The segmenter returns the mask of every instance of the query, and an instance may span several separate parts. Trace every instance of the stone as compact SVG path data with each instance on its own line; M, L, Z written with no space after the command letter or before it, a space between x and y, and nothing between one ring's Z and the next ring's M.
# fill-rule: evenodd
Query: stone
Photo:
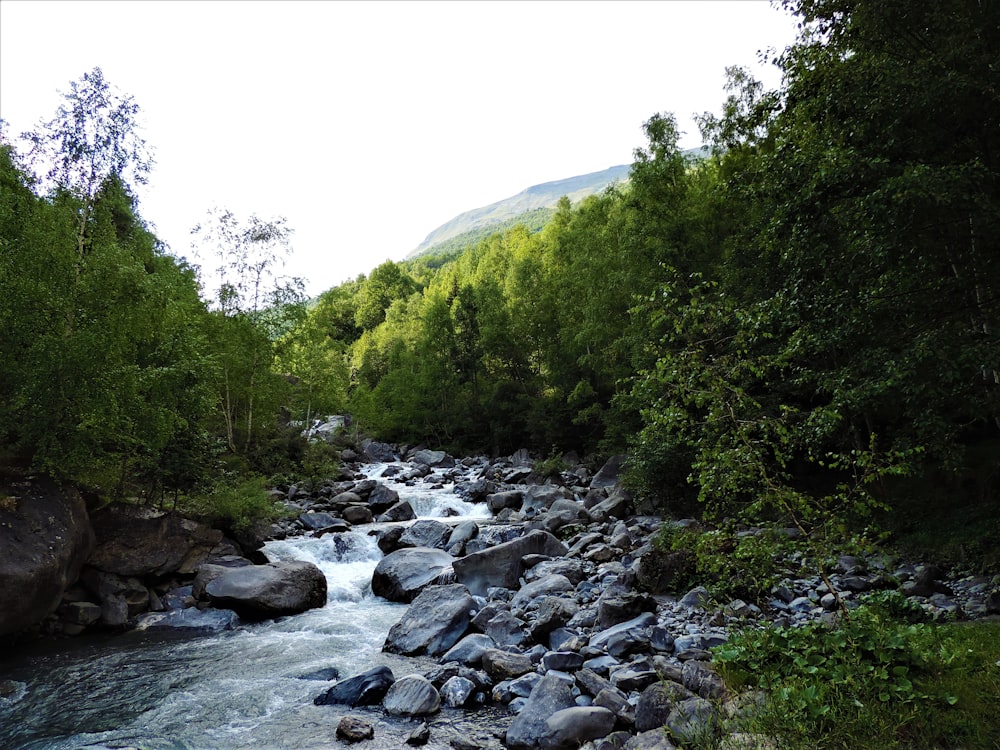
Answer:
M412 674L403 677L394 682L388 690L382 701L383 706L388 714L402 716L420 716L432 714L440 710L441 700L437 690L424 676L417 674Z
M443 451L438 451L423 449L416 452L411 459L414 463L423 464L432 468L451 468L455 466L455 459Z
M618 483L622 469L626 459L626 455L615 455L608 459L591 481L590 487L598 489L613 487Z
M509 490L488 495L486 499L487 506L491 513L496 514L505 509L520 510L523 502L523 492L519 490Z
M533 531L523 536L471 554L455 560L453 565L457 581L466 585L473 594L484 597L490 587L516 588L524 569L522 559L526 554L546 554L554 557L564 555L568 549L562 543L548 532Z
M657 624L657 616L649 612L644 612L637 617L593 634L588 642L590 646L596 648L605 648L612 641L623 636L628 636L633 639L644 640L648 643L648 637L644 632Z
M312 531L324 529L334 526L339 520L327 512L309 512L301 514L298 518L299 523L306 529Z
M527 640L528 634L525 628L525 622L517 618L510 611L501 611L486 624L485 633L499 646L519 646Z
M378 516L376 520L380 523L412 521L417 518L409 502L405 500L400 500Z
M475 683L468 679L460 676L455 676L448 679L442 686L440 692L440 696L443 703L447 706L453 708L457 708L466 705L471 697L476 688Z
M581 669L585 658L580 653L569 651L552 651L545 654L542 660L542 664L545 670L556 670L564 672L573 672Z
M555 675L547 674L540 680L532 691L524 706L511 723L506 733L505 744L509 750L533 750L539 747L540 741L546 730L546 721L558 711L576 706L570 684Z
M570 592L574 590L573 584L564 576L557 574L552 574L527 584L521 588L511 601L511 608L524 610L528 605L544 596Z
M377 515L384 513L401 501L397 492L384 484L378 483L373 488L367 498L368 504L373 514Z
M674 706L667 720L667 724L673 737L681 743L690 744L701 741L710 736L714 731L717 718L713 705L708 701L702 698L689 698Z
M483 655L487 649L496 648L496 643L488 635L480 633L472 633L464 637L459 641L441 657L442 662L456 661L471 666L481 665Z
M707 589L701 586L697 586L686 593L679 602L683 607L704 609L709 603L711 598Z
M274 563L230 569L207 584L205 590L214 607L235 610L240 616L249 619L262 619L298 613L310 609L324 606L327 601L327 581L321 570L314 564L304 561L282 561Z
M467 588L460 584L428 586L414 600L399 622L391 627L383 647L383 651L406 655L425 654L436 656L443 654L458 642L468 629L475 603Z
M412 602L420 592L439 581L444 573L449 571L454 560L448 553L442 550L424 547L412 547L395 550L381 559L373 572L371 585L373 594L395 602Z
M583 742L604 737L613 730L616 719L615 714L606 708L597 706L583 707L573 706L555 712L547 719L538 746L543 750L576 750Z
M353 525L359 525L368 524L373 521L373 513L369 506L352 505L345 508L342 512L344 520Z
M528 673L534 671L534 665L529 657L525 654L509 652L497 649L488 649L483 653L481 661L484 671L495 680L501 680L512 679Z
M136 630L161 631L177 631L210 633L221 632L235 629L240 623L240 619L234 611L226 609L202 609L192 608L171 610L166 612L150 612L138 617L134 626Z
M0 484L0 560L0 635L14 633L39 623L59 606L65 592L78 578L82 568L96 541L83 499L75 488L63 487L45 476L21 481L3 480Z
M337 737L351 743L374 738L374 729L372 725L358 717L348 716L344 716L338 724L336 732Z
M636 735L628 740L625 744L623 750L677 750L676 746L671 742L668 736L661 728L649 730Z
M407 745L418 746L426 745L429 741L430 737L430 730L426 723L422 723L409 733L405 741Z
M91 516L96 542L93 552L87 560L88 565L102 571L125 576L164 576L172 573L189 574L194 573L198 565L209 557L212 550L223 538L222 532L197 522L172 514L150 512L147 508L115 503L95 511Z
M379 704L395 680L393 673L388 667L380 666L339 682L313 700L315 705L332 705L341 704L353 707L361 705L375 705Z
M415 522L407 528L399 540L399 547L403 548L412 547L419 547L445 549L453 529L448 525L432 519L423 519Z

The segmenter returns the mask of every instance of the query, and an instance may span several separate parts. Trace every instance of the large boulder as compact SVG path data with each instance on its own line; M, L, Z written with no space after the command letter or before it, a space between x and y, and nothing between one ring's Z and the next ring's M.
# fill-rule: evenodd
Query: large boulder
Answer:
M321 570L313 564L305 561L283 561L274 563L230 569L212 580L206 585L205 590L213 606L235 610L240 616L250 619L261 619L299 613L308 609L325 606L327 598L327 581Z
M523 557L527 555L540 554L556 557L566 555L567 547L550 533L536 530L516 539L467 555L454 561L453 565L457 581L466 585L474 595L485 596L489 587L517 589L519 580L524 571Z
M459 641L468 629L475 602L466 587L459 583L440 586L430 586L418 595L400 621L391 627L383 647L383 651L405 655L427 654L433 656L438 656L446 652Z
M626 459L626 455L614 455L607 461L593 478L590 484L590 488L607 488L612 487L618 483Z
M423 547L412 547L397 550L387 555L380 560L373 573L371 585L374 594L395 602L411 602L422 590L438 581L450 570L454 560L448 553L442 550Z
M76 490L61 487L46 477L21 481L7 480L0 483L0 635L19 631L38 623L57 608L67 587L75 582L94 544L94 536L83 499Z
M556 711L545 722L545 727L539 745L544 750L575 750L588 740L597 739L607 736L614 728L616 717L612 711L606 708L595 706L574 706Z
M178 515L150 511L147 507L113 504L92 513L91 520L96 538L96 545L87 563L98 570L125 576L161 576L173 573L189 574L194 573L198 565L209 557L212 550L223 538L222 532Z
M436 468L450 468L455 466L455 459L443 451L438 451L423 449L415 452L412 458L413 463L423 464L429 467Z

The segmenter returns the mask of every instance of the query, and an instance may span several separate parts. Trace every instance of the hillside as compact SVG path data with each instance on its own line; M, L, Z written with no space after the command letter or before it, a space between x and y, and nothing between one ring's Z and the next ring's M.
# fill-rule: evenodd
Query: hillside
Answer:
M471 210L461 214L432 231L419 246L405 257L412 260L431 251L440 252L436 247L462 235L496 225L497 232L512 220L528 212L553 208L562 196L566 196L575 203L590 195L597 193L615 181L627 181L630 165L619 165L602 171L563 179L532 186L515 195L487 206Z

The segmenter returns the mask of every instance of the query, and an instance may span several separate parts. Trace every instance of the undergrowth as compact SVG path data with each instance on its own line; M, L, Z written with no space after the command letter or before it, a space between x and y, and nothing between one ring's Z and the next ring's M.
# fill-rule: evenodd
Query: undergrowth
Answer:
M974 750L1000 747L1000 623L955 623L940 625L925 622L923 610L895 591L871 595L837 627L815 622L801 627L743 631L715 650L715 661L728 684L736 690L763 690L768 697L759 710L746 720L746 730L774 739L778 748L877 750L892 748L923 750L954 748Z

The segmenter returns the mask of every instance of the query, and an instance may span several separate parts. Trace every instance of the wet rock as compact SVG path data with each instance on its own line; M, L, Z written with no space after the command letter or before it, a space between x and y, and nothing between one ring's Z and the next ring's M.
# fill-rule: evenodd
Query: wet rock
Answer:
M405 741L407 745L416 746L421 746L427 744L430 738L430 730L426 723L422 723L408 734Z
M413 547L395 550L381 559L373 572L371 585L374 594L394 602L411 602L423 590L439 581L444 573L450 569L454 561L450 555L442 550L423 547Z
M367 501L372 513L376 515L384 513L400 502L398 493L394 490L384 484L378 483L373 487L368 496Z
M475 603L466 587L459 583L440 586L431 586L423 590L415 599L400 621L391 627L382 651L406 655L425 654L436 656L443 654L458 642L468 629Z
M240 616L250 619L258 619L298 613L313 608L325 606L327 598L327 581L321 570L313 564L305 561L283 561L266 565L252 566L230 569L207 584L205 590L214 607L235 610Z
M399 547L403 548L412 547L419 547L445 549L453 529L448 525L432 519L424 519L417 521L408 527L399 540Z
M171 610L166 612L151 612L140 616L136 621L135 630L162 631L170 630L208 633L221 632L235 629L240 623L240 619L234 611L225 609L210 609L202 610L193 608Z
M424 677L417 673L402 677L391 685L382 701L383 706L389 714L403 716L421 716L435 713L440 710L441 700L437 689Z
M360 718L351 716L345 716L339 721L336 733L337 737L351 743L357 742L374 738L374 729L372 725Z
M379 704L395 680L393 673L388 667L380 666L340 682L335 685L313 700L315 705L328 705L343 704L353 707L361 705L375 705Z
M402 522L416 519L416 516L410 503L404 499L396 503L384 512L378 516L376 520L380 523L397 522Z
M526 609L529 605L542 597L574 591L574 586L566 577L558 574L552 574L534 581L520 588L511 601L511 608L516 609Z
M437 451L424 449L416 452L411 459L414 463L423 464L432 468L451 468L455 466L455 459L443 451Z
M462 707L468 703L476 688L475 683L468 679L460 676L454 676L446 681L442 686L440 692L441 700L446 706L454 708Z

